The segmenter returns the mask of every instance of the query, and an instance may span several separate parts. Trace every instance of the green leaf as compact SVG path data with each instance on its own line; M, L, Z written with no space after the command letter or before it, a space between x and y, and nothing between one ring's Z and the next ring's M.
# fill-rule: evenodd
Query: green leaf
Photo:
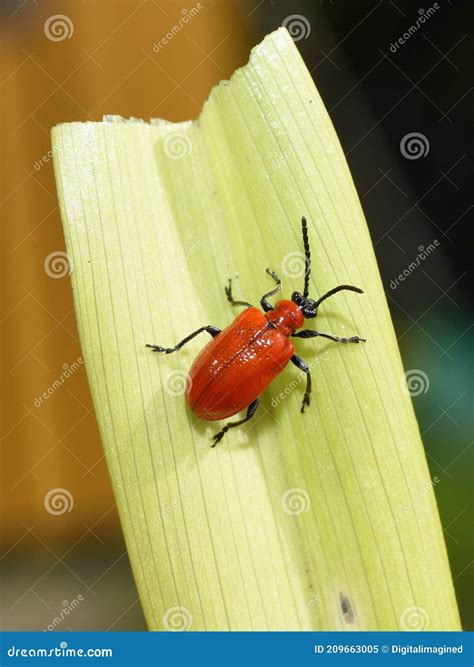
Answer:
M443 537L430 478L368 230L341 147L312 79L286 30L279 29L253 50L248 64L213 90L198 121L175 124L159 120L150 123L109 117L103 123L66 123L53 129L54 164L67 248L73 266L72 281L79 331L93 399L131 563L150 629L320 629L458 629L459 622ZM264 270L268 266L283 274L285 296L303 288L300 221L303 214L309 219L313 264L311 295L316 296L343 282L363 287L365 295L343 292L322 304L317 320L317 330L343 336L358 334L367 338L367 344L343 345L321 339L295 342L298 351L312 367L314 391L310 408L299 414L305 381L291 364L268 389L256 417L245 427L231 430L215 450L209 447L219 424L197 420L187 409L182 391L191 362L209 337L203 333L177 353L168 356L151 353L146 342L170 346L204 324L225 327L237 313L224 298L223 286L233 276L236 297L256 303L273 284Z

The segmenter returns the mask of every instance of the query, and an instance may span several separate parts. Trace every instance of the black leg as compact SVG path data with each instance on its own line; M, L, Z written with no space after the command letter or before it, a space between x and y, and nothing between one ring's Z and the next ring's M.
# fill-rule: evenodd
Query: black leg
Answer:
M249 303L245 301L240 301L234 300L232 293L232 281L233 280L229 279L228 284L225 288L225 292L227 299L231 304L233 306L243 306L252 307L252 304Z
M273 306L268 302L267 298L276 294L281 291L282 287L281 281L279 277L275 272L268 268L267 267L266 273L272 277L276 281L276 286L274 289L263 295L260 301L260 304L263 310L266 312L273 310Z
M292 334L292 337L302 338L303 339L317 337L321 337L332 340L337 342L346 343L353 343L366 342L366 339L357 336L349 337L349 338L333 336L333 335L323 333L313 330L303 330Z
M306 362L302 358L295 354L290 359L293 364L302 371L306 374L306 387L302 403L301 409L301 413L304 413L305 407L310 405L310 397L312 385L311 378L310 370Z
M246 417L236 422L230 422L225 425L214 437L214 442L211 447L215 447L221 440L229 429L239 426L250 420L255 413L257 409L259 403L260 397L258 397L248 406L247 410Z
M146 344L146 348L147 347L151 348L154 352L164 352L167 354L177 351L193 338L200 333L205 331L213 337L217 336L221 331L220 329L216 327L211 325L207 325L200 328L195 331L186 337L173 347L169 348L165 348L158 345Z

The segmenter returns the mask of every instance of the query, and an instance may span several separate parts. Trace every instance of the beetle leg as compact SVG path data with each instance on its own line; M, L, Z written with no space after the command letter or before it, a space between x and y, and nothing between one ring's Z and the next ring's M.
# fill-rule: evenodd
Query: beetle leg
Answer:
M173 347L169 348L165 348L161 346L152 344L146 344L146 347L152 348L153 352L164 352L167 354L177 351L193 338L200 333L205 331L210 334L213 338L218 335L222 331L216 327L211 325L207 325L200 328L195 331L186 337Z
M259 403L260 397L258 397L248 406L247 410L246 417L236 422L230 422L225 425L213 438L214 442L210 447L215 447L221 440L229 429L239 426L250 420L255 413L257 409Z
M224 287L227 298L227 299L231 304L233 306L243 306L252 307L252 304L249 303L245 301L238 301L234 300L232 293L232 281L230 278L228 281L228 285Z
M294 354L290 359L293 364L302 371L306 374L306 387L302 403L301 409L301 413L304 413L305 407L310 405L310 397L312 385L311 378L310 370L306 362L298 355Z
M273 310L273 306L268 302L267 298L276 294L282 290L282 285L281 280L276 272L272 271L270 268L266 268L266 273L274 279L276 283L276 287L274 289L263 295L260 301L260 304L265 313L266 312Z
M353 343L366 342L366 339L356 336L349 337L349 338L333 336L333 335L323 333L313 330L303 330L296 333L291 334L292 337L304 338L323 337L332 340L336 342L347 343Z

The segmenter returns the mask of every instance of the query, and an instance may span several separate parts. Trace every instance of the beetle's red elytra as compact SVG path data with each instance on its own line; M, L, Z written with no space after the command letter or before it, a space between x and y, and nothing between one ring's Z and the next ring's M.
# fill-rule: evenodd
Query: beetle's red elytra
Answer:
M305 262L304 293L294 292L290 300L279 300L274 307L267 299L282 290L281 280L271 268L266 270L276 283L275 287L260 299L261 310L247 302L233 300L231 279L225 289L227 300L234 306L245 306L245 310L241 312L229 326L223 330L211 325L201 327L170 348L147 344L153 351L167 354L177 351L198 334L205 331L213 338L198 355L191 367L185 396L189 407L199 418L211 421L224 419L232 416L247 408L246 416L241 420L227 423L214 437L212 447L217 445L229 429L243 424L252 418L257 409L261 394L290 361L306 374L306 386L301 408L302 413L310 403L311 385L310 369L304 360L297 354L289 337L296 338L323 337L340 343L353 343L366 342L363 338L356 336L345 338L322 333L312 329L302 329L305 319L316 318L319 306L324 300L342 290L364 293L362 289L349 285L338 285L317 300L309 299L309 281L311 262L307 222L303 216L302 229Z

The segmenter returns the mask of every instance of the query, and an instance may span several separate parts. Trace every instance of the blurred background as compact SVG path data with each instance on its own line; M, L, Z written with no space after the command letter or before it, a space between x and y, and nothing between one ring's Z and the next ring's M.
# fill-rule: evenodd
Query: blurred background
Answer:
M139 630L145 627L121 534L81 356L68 276L60 267L64 246L50 154L50 128L61 121L100 120L105 113L140 118L161 117L175 121L197 117L211 87L247 61L250 48L279 25L287 25L309 68L338 132L369 224L406 370L413 375L412 394L433 479L464 628L473 629L472 588L473 413L472 304L469 294L472 241L468 225L474 214L472 145L469 131L473 110L473 42L468 30L472 3L447 0L432 2L313 0L202 0L198 2L151 0L0 0L3 161L1 198L4 250L2 265L3 396L1 508L2 624L8 629ZM194 16L160 48L153 47L190 12Z

